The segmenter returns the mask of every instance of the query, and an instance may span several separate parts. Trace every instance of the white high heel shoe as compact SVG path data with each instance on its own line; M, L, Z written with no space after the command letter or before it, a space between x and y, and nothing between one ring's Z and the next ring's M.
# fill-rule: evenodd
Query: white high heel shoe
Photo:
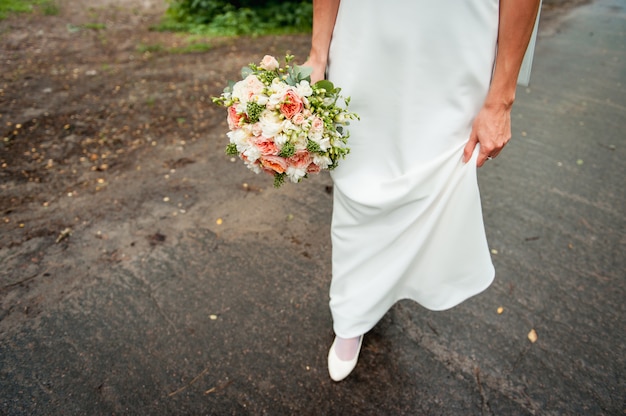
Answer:
M356 366L363 340L363 336L361 334L357 351L353 359L346 361L339 358L335 350L337 339L336 337L329 351L328 360L328 369L331 379L337 382L342 380L348 376Z

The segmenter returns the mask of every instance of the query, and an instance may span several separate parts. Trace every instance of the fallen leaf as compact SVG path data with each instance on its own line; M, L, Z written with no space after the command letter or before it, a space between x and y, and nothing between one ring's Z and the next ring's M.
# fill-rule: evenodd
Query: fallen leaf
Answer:
M60 232L59 236L57 238L55 243L57 243L57 244L64 239L67 238L71 235L72 231L70 228L65 228L64 230Z
M531 343L535 343L537 341L538 337L538 336L535 330L533 328L528 334L528 339L529 339Z
M222 218L218 218L216 221L217 226L218 225L221 225L223 222Z
M502 314L504 310L505 309L501 306L497 308L497 312L498 314Z

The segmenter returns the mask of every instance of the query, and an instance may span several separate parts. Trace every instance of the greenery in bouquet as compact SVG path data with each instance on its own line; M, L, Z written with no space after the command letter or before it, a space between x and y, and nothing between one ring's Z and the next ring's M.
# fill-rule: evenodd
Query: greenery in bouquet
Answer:
M213 97L214 103L227 108L228 133L229 143L226 149L227 154L240 157L248 167L256 173L267 172L274 176L274 185L279 188L287 178L292 182L298 182L311 173L318 173L324 169L334 169L348 153L347 141L349 134L346 128L351 120L358 119L356 114L348 111L349 97L340 96L341 90L325 79L310 85L311 68L290 64L294 57L290 55L285 56L285 66L281 67L276 58L266 55L260 64L251 64L241 69L242 80L230 83L219 97Z

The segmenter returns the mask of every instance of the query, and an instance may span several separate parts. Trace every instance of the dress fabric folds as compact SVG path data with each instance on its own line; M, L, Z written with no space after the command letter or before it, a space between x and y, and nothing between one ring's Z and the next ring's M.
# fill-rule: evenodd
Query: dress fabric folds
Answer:
M341 0L330 49L328 78L342 89L342 94L351 97L350 109L361 117L350 125L349 154L332 173L334 184L334 201L331 234L333 248L330 305L336 334L347 339L368 332L399 299L411 299L431 310L448 309L486 289L493 282L494 272L485 235L475 164L478 148L469 164L462 163L463 149L469 137L473 120L481 107L489 86L495 56L498 24L498 0L387 0Z

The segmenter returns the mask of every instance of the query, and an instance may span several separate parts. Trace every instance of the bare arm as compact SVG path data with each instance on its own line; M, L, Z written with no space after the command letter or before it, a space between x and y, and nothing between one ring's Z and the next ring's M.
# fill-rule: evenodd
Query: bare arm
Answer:
M324 78L324 74L328 59L329 48L339 6L340 0L313 0L313 22L311 48L308 60L304 65L312 67L313 71L311 78L312 84Z
M480 150L477 161L477 166L482 166L488 158L497 156L509 140L511 136L511 123L510 119L511 109L514 101L518 75L521 65L534 25L540 1L536 0L500 0L498 40L498 46L494 72L487 96L482 108L474 121L469 140L464 150L464 162L470 159L476 145L480 142Z

